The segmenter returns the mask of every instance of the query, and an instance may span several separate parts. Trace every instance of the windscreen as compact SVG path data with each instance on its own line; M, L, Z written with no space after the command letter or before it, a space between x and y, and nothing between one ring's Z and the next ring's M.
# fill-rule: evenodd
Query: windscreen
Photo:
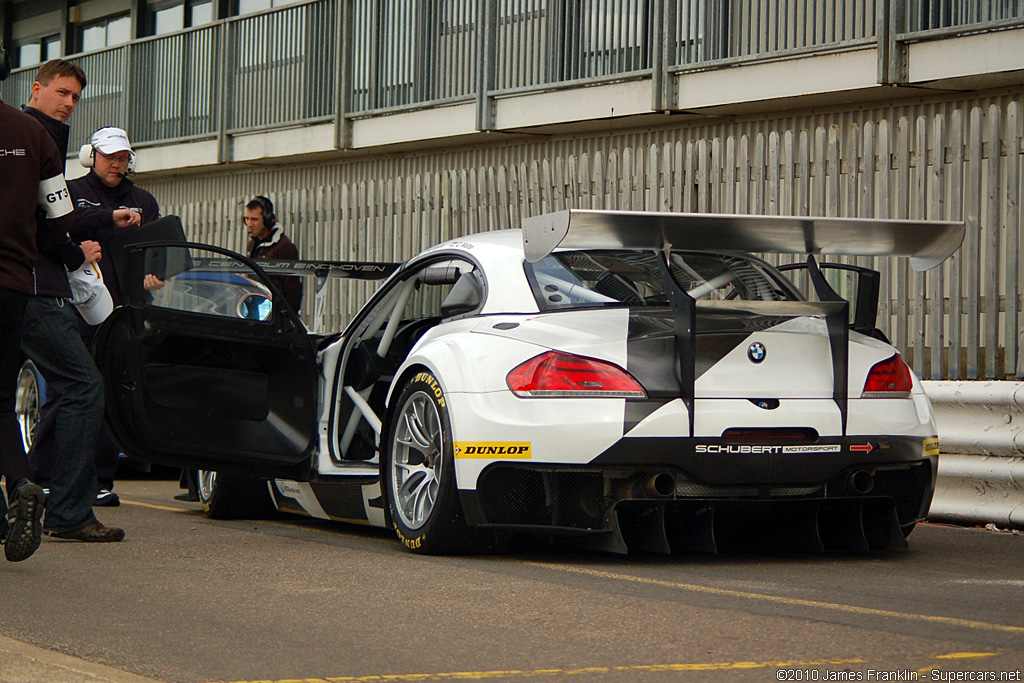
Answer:
M526 274L541 310L559 310L570 308L664 306L669 303L658 258L664 258L658 253L627 250L557 251L532 264L525 263ZM801 300L796 291L764 262L744 254L676 251L670 255L670 270L678 285L696 300L739 300L764 301Z

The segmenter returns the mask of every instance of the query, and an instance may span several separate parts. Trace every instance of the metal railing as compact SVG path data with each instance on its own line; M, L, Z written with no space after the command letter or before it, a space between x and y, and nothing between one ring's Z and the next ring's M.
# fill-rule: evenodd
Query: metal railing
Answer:
M930 31L957 32L974 29L982 26L1016 20L1024 22L1024 0L904 0L904 22L903 31L907 34L912 34Z
M412 0L313 0L73 57L85 70L90 81L73 121L72 144L77 144L100 125L123 124L140 144L215 136L333 119L341 129L352 118L476 98L481 130L492 127L489 103L498 95L538 89L570 88L611 79L639 78L654 73L652 98L655 108L671 108L671 99L661 92L670 74L801 53L849 49L878 41L881 80L899 82L899 50L912 41L1024 23L1024 0L689 0L577 0L568 4L551 0L468 0L440 3ZM17 70L0 88L4 101L16 105L26 102L35 68Z

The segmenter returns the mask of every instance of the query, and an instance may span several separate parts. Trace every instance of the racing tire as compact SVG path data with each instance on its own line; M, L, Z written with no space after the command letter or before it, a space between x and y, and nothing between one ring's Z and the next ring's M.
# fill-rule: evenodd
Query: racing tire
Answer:
M275 509L268 488L266 480L234 473L223 473L207 470L191 470L189 488L194 487L202 509L208 517L215 519L261 519L273 516Z
M456 488L451 424L443 389L431 372L420 371L413 374L399 392L389 424L384 451L383 484L391 524L402 544L410 551L421 554L459 554L492 552L501 544L494 533L471 529L466 522Z

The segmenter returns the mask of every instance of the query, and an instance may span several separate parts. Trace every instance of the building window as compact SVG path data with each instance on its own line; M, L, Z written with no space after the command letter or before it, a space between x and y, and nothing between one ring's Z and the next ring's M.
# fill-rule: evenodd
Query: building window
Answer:
M238 0L238 15L242 15L294 4L301 0Z
M131 40L131 15L125 14L105 18L99 21L81 26L80 34L81 51L86 52L126 43Z
M147 27L150 35L164 35L185 29L210 23L214 20L214 5L213 0L172 0L168 2L149 2L149 7Z
M17 58L17 66L22 67L27 67L42 63L61 56L61 41L59 35L53 35L20 43L16 46Z

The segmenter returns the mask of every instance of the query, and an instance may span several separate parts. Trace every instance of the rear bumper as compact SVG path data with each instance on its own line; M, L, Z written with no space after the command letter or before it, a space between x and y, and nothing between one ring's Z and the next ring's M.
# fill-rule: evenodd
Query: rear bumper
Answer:
M925 518L935 486L937 456L922 456L920 439L902 439L899 448L893 442L881 457L860 458L859 451L766 460L767 476L751 477L741 459L750 453L718 453L714 467L705 459L676 456L671 464L647 452L643 464L628 461L640 458L607 457L586 467L548 466L532 463L493 463L482 472L475 490L459 492L470 524L516 529L552 535L610 537L595 543L613 551L623 538L626 545L658 550L679 546L703 551L721 547L721 533L727 528L756 529L784 539L798 530L808 549L861 549L902 546L903 533ZM916 450L916 457L907 457L907 450Z

